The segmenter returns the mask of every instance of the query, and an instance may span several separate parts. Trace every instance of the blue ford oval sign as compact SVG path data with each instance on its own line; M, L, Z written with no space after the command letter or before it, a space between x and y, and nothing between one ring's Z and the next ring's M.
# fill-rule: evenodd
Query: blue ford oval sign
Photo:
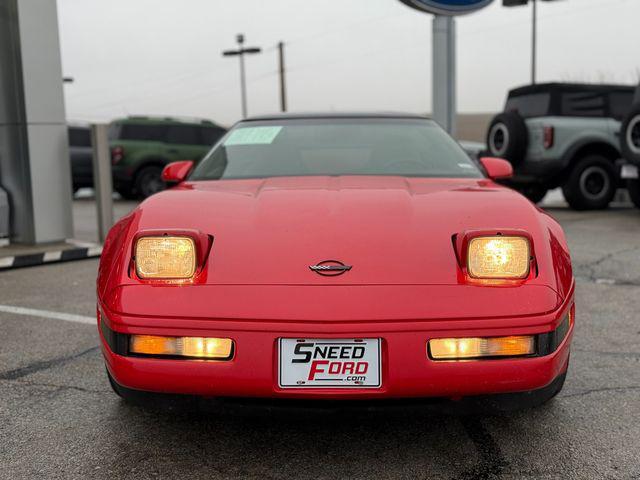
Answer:
M427 12L442 15L458 15L472 12L485 7L490 4L493 0L399 0L408 6Z

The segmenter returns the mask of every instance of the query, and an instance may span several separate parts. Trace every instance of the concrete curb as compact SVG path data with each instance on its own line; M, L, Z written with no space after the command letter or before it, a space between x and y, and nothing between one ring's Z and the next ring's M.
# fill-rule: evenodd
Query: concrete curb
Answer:
M65 262L100 257L102 250L102 245L96 244L78 244L77 246L65 249L19 255L14 256L0 257L0 271L18 268L37 266L41 265Z

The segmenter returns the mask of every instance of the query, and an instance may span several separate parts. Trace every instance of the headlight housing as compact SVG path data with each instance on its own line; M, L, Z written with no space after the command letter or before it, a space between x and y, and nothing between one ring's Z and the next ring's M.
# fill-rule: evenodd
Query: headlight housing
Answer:
M135 266L138 277L142 279L190 279L194 276L196 269L196 249L194 239L184 236L146 236L138 239L135 245Z
M523 279L529 277L531 261L531 246L528 238L521 236L509 236L498 235L494 236L480 236L470 239L467 250L467 270L470 277L477 279Z

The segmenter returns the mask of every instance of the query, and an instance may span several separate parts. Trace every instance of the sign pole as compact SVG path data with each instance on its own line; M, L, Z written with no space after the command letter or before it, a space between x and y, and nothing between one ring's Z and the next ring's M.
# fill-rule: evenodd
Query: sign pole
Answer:
M239 48L236 50L231 50L223 51L223 56L227 57L232 56L239 56L240 73L242 117L243 119L247 117L247 99L246 82L245 59L245 54L254 54L261 53L261 48L257 47L244 48L245 38L243 34L238 34L236 38Z
M532 78L531 83L536 85L537 79L537 2L536 0L532 0L532 10L533 8L532 16L533 14L532 25Z
M456 94L456 38L455 17L445 15L435 15L433 21L433 48L432 111L433 119L441 125L452 136L456 136L456 113L457 109Z
M456 112L457 108L456 95L456 30L454 16L470 13L481 9L491 4L494 0L400 0L403 4L420 11L434 14L433 24L432 89L432 118L437 122L452 136L456 136Z

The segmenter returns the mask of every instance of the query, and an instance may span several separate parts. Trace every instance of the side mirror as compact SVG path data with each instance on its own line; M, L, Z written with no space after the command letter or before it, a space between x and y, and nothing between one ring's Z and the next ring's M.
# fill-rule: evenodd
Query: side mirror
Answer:
M184 181L191 171L193 167L194 162L190 160L181 161L173 162L165 166L162 172L162 180L169 185L175 185L180 183Z
M507 179L513 177L513 168L511 164L507 161L503 159L490 157L480 157L480 162L486 171L490 179L494 180Z

